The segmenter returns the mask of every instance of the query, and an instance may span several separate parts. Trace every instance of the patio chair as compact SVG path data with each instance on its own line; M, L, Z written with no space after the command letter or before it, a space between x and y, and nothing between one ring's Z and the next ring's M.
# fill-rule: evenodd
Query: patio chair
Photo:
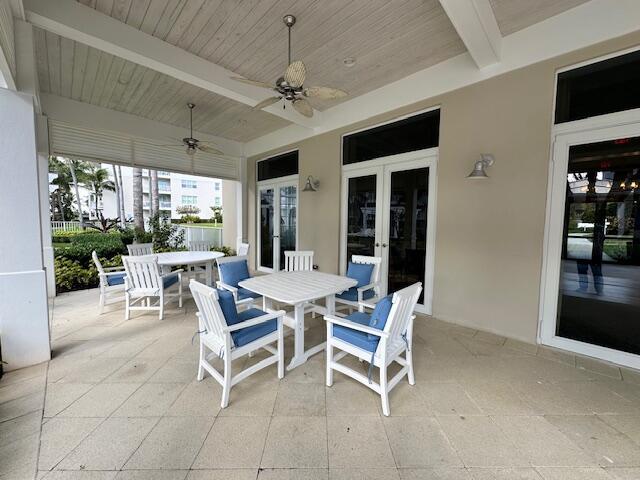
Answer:
M381 266L382 258L369 256L353 255L352 260L349 264L346 275L358 281L357 285L340 294L336 295L336 311L347 310L351 313L354 310L364 311L362 304L366 299L368 304L375 304L380 297L381 289Z
M250 245L247 243L243 243L240 239L237 243L236 250L236 255L239 256L248 256L249 249Z
M284 270L288 272L295 271L309 271L313 270L313 265L314 251L284 251L285 259L285 266Z
M214 246L215 246L213 242L205 240L200 241L189 241L189 251L207 252L211 251ZM189 267L188 272L185 272L186 276L197 279L199 275L206 275L206 269L205 265L193 265Z
M390 416L389 393L406 374L410 385L415 385L412 357L412 333L414 316L413 312L422 289L421 283L418 282L380 300L375 307L371 315L359 310L345 318L334 316L324 316L327 323L327 335L326 350L327 354L326 375L326 384L330 387L333 383L333 370L338 371L358 381L381 395L382 409L385 416ZM370 362L368 377L338 362L348 354L355 355L358 359ZM392 379L388 379L387 368L395 360L402 368ZM371 377L373 367L379 367L379 383L372 382ZM334 356L333 349L342 350Z
M161 275L157 257L152 255L144 256L122 256L126 272L125 283L125 319L130 320L130 310L158 310L160 321L164 316L165 301L174 297L178 297L178 307L182 309L182 270L177 270ZM177 286L177 292L166 292ZM152 304L151 299L158 299Z
M216 283L218 288L231 292L235 300L236 305L251 308L255 300L260 298L261 295L239 286L238 283L251 277L248 267L248 258L244 256L228 256L216 259L219 280Z
M135 243L127 245L128 252L130 256L136 256L149 255L153 254L153 243Z
M202 381L206 370L223 388L220 408L227 408L231 388L242 380L264 368L276 363L278 379L284 378L284 362L283 327L282 321L285 311L278 311L268 314L261 310L253 309L237 312L233 295L228 291L211 288L194 280L190 280L190 289L198 310L200 350L197 380ZM236 374L232 374L232 361L261 348L265 349L272 355ZM210 360L216 356L222 359L225 367L222 374L211 365ZM270 344L278 342L275 348Z
M95 250L92 253L92 258L98 271L100 295L99 301L100 313L104 313L104 306L110 304L120 302L125 300L124 294L125 290L125 275L124 266L104 268L101 263Z

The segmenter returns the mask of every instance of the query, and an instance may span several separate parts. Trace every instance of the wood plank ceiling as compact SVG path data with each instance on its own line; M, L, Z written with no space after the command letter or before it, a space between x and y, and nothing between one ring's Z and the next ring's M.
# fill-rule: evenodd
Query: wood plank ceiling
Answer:
M251 79L272 83L283 73L287 63L287 34L281 17L288 12L299 17L292 34L293 58L304 60L308 70L307 85L333 86L348 91L351 99L466 51L463 43L437 0L82 0L77 1L142 31ZM197 103L193 121L197 130L240 141L247 141L288 125L286 120L246 106L87 46L38 29L36 43L40 83L42 91L184 127L188 126L187 101ZM562 10L557 4L569 8L585 0L491 0L503 33L537 22ZM324 110L339 101L312 101L317 110ZM342 61L348 57L356 58L356 64L348 69ZM526 6L534 2L545 14Z
M579 5L587 2L589 0L490 0L494 11L499 28L503 36L508 35L551 17L559 14Z

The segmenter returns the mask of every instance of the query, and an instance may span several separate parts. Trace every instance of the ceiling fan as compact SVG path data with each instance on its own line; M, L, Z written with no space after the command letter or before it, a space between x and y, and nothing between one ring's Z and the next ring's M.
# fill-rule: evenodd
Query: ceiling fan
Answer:
M296 111L307 117L313 117L313 108L306 98L316 98L326 100L342 98L348 95L347 92L335 88L327 87L304 87L304 82L306 78L306 67L304 63L299 60L291 62L291 30L296 21L295 15L284 15L283 20L288 29L288 66L283 76L279 77L275 82L275 86L271 84L239 77L230 77L236 81L276 91L278 95L264 100L255 105L253 109L261 109L276 103L282 99L291 103Z
M189 109L190 119L190 128L189 137L182 138L182 144L178 145L174 144L170 145L160 145L164 147L186 146L186 153L191 156L195 155L196 151L199 150L207 153L220 155L224 155L224 153L208 142L203 142L193 137L193 110L196 104L190 103L186 105Z

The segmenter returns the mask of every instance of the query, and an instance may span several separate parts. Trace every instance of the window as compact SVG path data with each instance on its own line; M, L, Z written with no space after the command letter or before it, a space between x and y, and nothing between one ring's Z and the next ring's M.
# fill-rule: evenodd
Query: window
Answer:
M435 147L439 145L439 132L440 110L437 109L363 131L344 136L343 141L343 164L348 165L386 156Z
M221 187L221 184L219 182L215 182L214 185L214 190L216 191L220 191Z
M221 199L220 197L216 197L214 200L215 207L216 206L221 206Z
M183 195L182 198L182 204L185 205L196 205L197 203L197 196L189 196Z
M190 188L194 189L197 188L197 181L193 180L182 179L181 182L182 188Z
M165 179L159 179L158 182L158 187L159 191L164 192L170 192L171 190L171 184L169 180Z
M625 110L640 108L640 50L563 72L558 74L555 119L555 123L562 123Z
M298 174L298 150L273 157L257 162L257 180L260 181L266 180Z

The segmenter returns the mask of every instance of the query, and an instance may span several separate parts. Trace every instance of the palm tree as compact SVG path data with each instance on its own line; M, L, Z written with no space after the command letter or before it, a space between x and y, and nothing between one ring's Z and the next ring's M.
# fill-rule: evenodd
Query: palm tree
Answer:
M102 197L103 191L115 191L116 189L114 182L110 178L107 170L96 165L92 165L84 175L84 186L95 195L95 207L96 217L98 217L98 203L100 198Z
M142 181L142 169L135 167L137 168L133 168L133 195L134 217L134 222L135 228L140 230L144 230L143 202Z
M69 214L70 207L73 201L73 196L71 190L72 179L69 167L65 162L54 156L49 156L49 171L56 174L56 178L51 183L57 186L56 190L51 193L50 197L53 204L53 220L55 220L55 210L57 206L59 218L62 221L68 220L65 214L65 209Z
M121 226L123 226L124 219L121 216L121 193L120 195L121 189L121 184L119 180L117 170L115 165L112 165L114 180L115 187L116 199L117 214L120 219Z
M87 172L88 166L87 162L71 159L64 159L69 169L72 179L78 210L80 224L81 228L85 227L83 214L81 200L79 193L79 183L84 183L84 176Z
M117 169L119 180L120 189L119 193L120 199L120 207L119 214L121 221L121 226L124 228L126 225L125 203L124 200L124 190L122 178L122 173L120 165L118 164Z
M153 216L154 215L159 213L159 198L158 179L158 175L157 170L150 170L151 189L150 190L151 200L150 205Z

